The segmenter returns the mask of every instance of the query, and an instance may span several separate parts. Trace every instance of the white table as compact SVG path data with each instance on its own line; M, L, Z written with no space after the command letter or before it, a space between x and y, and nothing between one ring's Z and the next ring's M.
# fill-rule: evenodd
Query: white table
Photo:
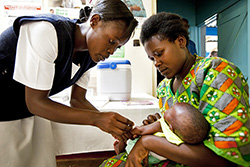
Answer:
M114 139L110 134L106 133L95 127L89 126L73 125L58 123L53 122L52 125L54 133L54 137L56 142L56 154L59 155L73 154L82 153L96 152L103 151L109 151L114 150L113 145ZM149 114L153 114L159 111L158 104L158 100L150 95L144 94L139 94L135 95L132 95L131 100L126 102L118 101L111 101L99 106L100 103L96 103L96 107L101 111L112 111L117 112L133 121L137 125L141 125L142 120L146 118ZM89 100L94 104L96 102ZM152 104L146 104L150 102Z

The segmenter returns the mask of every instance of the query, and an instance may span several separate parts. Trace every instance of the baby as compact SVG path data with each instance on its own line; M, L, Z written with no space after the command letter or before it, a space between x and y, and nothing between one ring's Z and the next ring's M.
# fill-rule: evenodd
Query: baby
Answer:
M155 122L151 124L140 126L135 127L130 133L135 137L145 135L153 134L157 136L165 137L171 143L179 145L184 142L190 144L197 144L203 141L207 136L210 129L209 124L204 117L201 112L192 106L186 103L176 103L168 110L164 114L164 120L162 118ZM126 148L126 143L123 141L116 141L114 144L115 152L118 154L122 152L126 150L128 154L135 143L139 139L133 140L128 142L128 146ZM152 155L159 160L154 161L154 163L158 163L156 161L160 161L166 159L161 157L158 155L150 153L149 155ZM150 163L150 156L149 157L149 165ZM162 131L164 133L158 133Z

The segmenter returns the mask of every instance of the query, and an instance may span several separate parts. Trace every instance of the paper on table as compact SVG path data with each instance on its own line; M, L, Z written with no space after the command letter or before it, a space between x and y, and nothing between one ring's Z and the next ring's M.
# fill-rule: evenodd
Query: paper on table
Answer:
M134 105L153 105L153 102L149 101L123 101L122 103L125 105L129 106Z
M90 102L90 103L96 107L97 108L101 108L109 102L109 100L108 96L88 96L86 97Z

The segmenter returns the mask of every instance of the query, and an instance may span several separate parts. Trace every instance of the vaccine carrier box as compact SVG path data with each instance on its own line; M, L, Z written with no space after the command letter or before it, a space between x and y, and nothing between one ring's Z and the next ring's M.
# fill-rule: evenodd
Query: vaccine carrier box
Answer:
M131 97L131 64L129 60L111 60L107 59L107 60L98 63L97 66L97 94L103 96L108 96L109 100L129 100Z

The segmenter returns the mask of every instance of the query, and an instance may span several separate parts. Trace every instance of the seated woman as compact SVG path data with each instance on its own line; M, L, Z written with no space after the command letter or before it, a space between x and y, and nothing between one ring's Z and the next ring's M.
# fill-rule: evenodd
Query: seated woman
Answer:
M181 164L189 166L205 167L208 166L216 167L245 166L250 166L250 141L249 128L250 130L249 112L248 85L240 69L230 62L220 57L206 58L199 57L190 53L187 48L189 38L188 33L182 22L182 18L178 15L170 13L159 13L150 17L143 23L140 38L150 60L152 60L157 69L165 78L159 85L157 92L159 100L159 106L162 113L167 112L175 103L184 102L193 106L200 111L211 126L208 137L201 143L193 145L193 144L184 143L178 146L171 143L164 138L153 135L142 135L128 155L123 155L118 161L126 167L141 167L151 151L168 159L155 165L156 166L177 166Z

